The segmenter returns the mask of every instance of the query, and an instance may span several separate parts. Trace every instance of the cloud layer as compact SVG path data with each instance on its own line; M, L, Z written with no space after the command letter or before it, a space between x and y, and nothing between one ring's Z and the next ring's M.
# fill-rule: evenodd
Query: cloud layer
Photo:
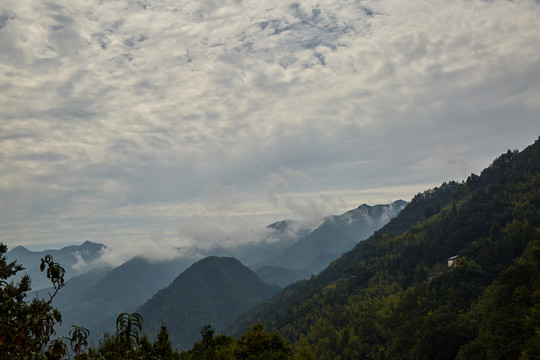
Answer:
M173 245L250 238L254 226L289 217L312 221L323 215L344 211L363 203L390 202L450 179L461 179L486 166L497 154L532 143L539 136L540 84L540 4L531 0L503 1L406 1L388 0L344 1L172 1L130 0L108 1L26 1L6 0L0 7L0 240L9 245L91 240L106 242L144 243L150 241Z

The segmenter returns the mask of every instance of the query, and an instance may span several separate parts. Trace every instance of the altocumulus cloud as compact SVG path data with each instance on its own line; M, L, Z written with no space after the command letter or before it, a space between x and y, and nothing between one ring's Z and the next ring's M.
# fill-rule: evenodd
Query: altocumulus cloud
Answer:
M507 148L522 148L539 137L540 84L540 5L533 0L411 1L384 0L348 1L149 1L26 1L6 0L0 6L0 240L10 245L91 240L121 244L159 243L161 248L190 244L226 243L259 235L252 227L289 217L309 218L344 211L363 203L390 202L450 179L462 179L470 171L478 171ZM230 224L244 226L242 232Z

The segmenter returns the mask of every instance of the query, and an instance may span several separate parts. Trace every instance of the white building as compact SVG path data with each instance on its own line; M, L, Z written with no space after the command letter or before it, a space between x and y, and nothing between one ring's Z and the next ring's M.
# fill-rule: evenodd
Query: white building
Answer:
M458 255L448 258L448 267L452 267L456 265L457 264L457 260L459 256L460 255Z

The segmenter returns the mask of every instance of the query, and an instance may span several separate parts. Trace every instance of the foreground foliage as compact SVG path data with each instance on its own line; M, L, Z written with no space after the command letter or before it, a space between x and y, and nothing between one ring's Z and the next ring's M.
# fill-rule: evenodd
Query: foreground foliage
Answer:
M51 340L54 333L54 326L61 321L61 315L51 304L52 300L56 294L64 285L64 269L49 256L45 256L41 261L41 271L46 271L46 275L53 285L55 290L48 300L33 299L32 301L25 301L26 294L30 289L30 278L25 274L17 284L8 280L23 268L14 262L8 262L4 255L8 248L0 242L0 353L3 359L59 359L66 354L67 346L60 340Z

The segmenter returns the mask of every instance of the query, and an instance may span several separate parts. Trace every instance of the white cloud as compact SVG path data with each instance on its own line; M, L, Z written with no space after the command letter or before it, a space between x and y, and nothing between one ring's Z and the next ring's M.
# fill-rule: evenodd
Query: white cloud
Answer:
M211 204L217 208L215 209L222 210L233 209L238 203L240 201L239 197L239 193L237 189L233 187L227 187L222 185L218 183L212 183L208 188L207 192L207 196Z
M289 177L292 178L301 180L305 180L310 181L311 179L309 176L302 172L291 168L284 167L280 167L280 170Z
M382 198L370 195L370 189L402 189L440 183L482 168L508 148L521 148L538 138L540 55L540 5L533 0L502 1L344 1L157 1L25 1L8 0L0 3L0 219L0 240L9 244L51 241L147 239L160 230L167 242L177 238L177 225L193 215L196 223L211 215L226 222L232 215L278 220L295 214L309 219L352 202ZM204 238L195 225L187 232ZM207 228L213 234L234 228ZM343 191L339 199L325 196ZM402 198L411 192L392 192Z
M204 250L208 250L217 247L227 248L236 245L259 241L266 232L264 226L256 227L244 218L229 216L191 216L184 219L178 226L179 241L182 246L186 248L195 248Z
M179 249L161 241L140 241L132 239L125 239L116 239L113 245L103 249L95 261L94 265L99 264L110 266L118 266L136 256L141 256L151 261L166 261L179 258L192 259L200 258L195 253L186 249Z
M431 168L439 169L447 167L453 168L460 174L462 178L468 177L472 172L472 165L464 158L456 154L455 152L448 149L442 144L437 145L435 154L425 159L415 166L414 169L418 171L424 171Z
M81 271L87 268L88 264L87 263L84 259L79 251L77 251L73 253L73 254L76 260L76 262L72 267L74 270Z
M278 191L287 187L288 187L287 181L282 177L275 173L272 173L269 175L270 179L266 185L266 194L268 199L273 203L275 208L277 205L277 195Z

